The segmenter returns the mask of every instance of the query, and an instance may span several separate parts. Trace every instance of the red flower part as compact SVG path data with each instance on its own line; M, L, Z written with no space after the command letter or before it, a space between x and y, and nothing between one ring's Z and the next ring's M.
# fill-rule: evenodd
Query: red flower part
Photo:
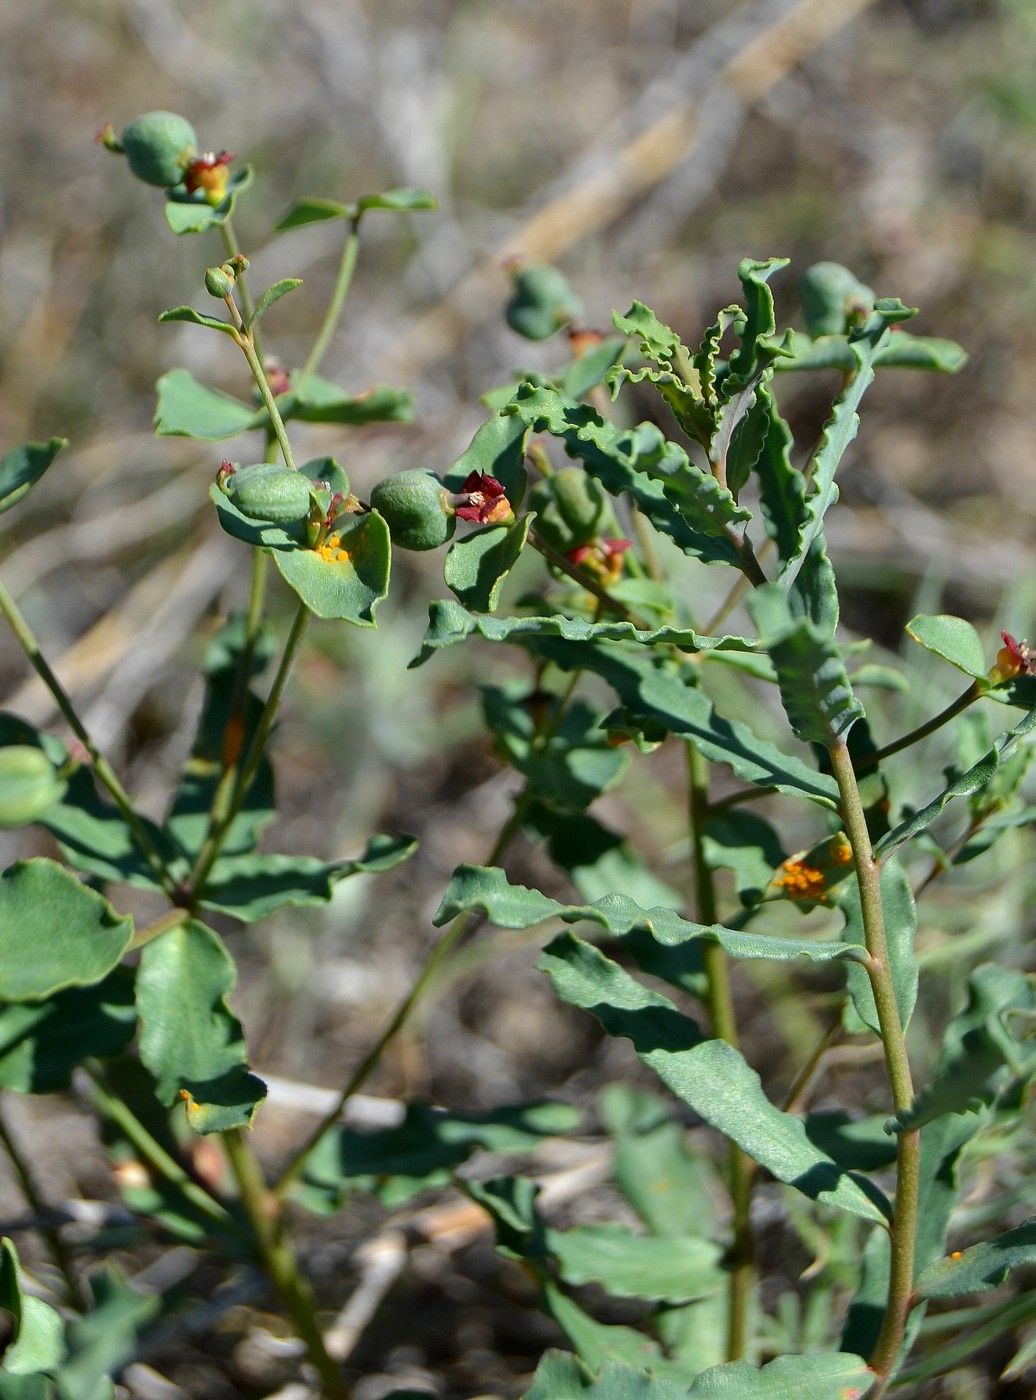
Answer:
M620 557L632 547L632 541L625 538L611 538L601 541L601 547L605 555L609 560Z
M455 497L456 515L461 519L480 524L506 523L514 516L502 484L495 478L483 472L471 472L463 483L460 491Z
M602 584L610 585L618 581L622 573L623 567L622 558L626 551L632 547L632 542L624 538L596 539L588 544L569 550L566 557L575 566L582 567L595 576Z
M278 397L288 392L291 387L291 377L288 371L284 370L278 363L268 363L265 368L267 379L274 397Z
M1024 641L1019 641L1011 634L1005 630L1000 633L1005 646L997 653L996 668L1004 680L1012 679L1020 675L1036 675L1036 648L1031 647Z
M235 158L235 153L222 150L217 152L210 152L196 157L187 164L184 175L184 183L188 192L192 194L203 190L209 203L219 204L225 196L229 177L229 166Z

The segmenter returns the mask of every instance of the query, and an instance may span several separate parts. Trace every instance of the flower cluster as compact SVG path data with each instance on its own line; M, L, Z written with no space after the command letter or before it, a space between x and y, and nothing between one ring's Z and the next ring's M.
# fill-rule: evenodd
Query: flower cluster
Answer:
M624 565L624 555L632 546L632 541L624 538L602 538L568 551L566 556L571 563L588 571L604 586L612 586L621 576Z
M509 524L513 519L513 511L502 484L498 480L487 473L475 471L469 474L455 498L455 514L461 519L480 524Z
M1024 675L1036 675L1036 649L1024 641L1019 641L1007 631L1002 631L1001 635L1004 645L999 651L996 658L996 668L1002 680L1011 680Z

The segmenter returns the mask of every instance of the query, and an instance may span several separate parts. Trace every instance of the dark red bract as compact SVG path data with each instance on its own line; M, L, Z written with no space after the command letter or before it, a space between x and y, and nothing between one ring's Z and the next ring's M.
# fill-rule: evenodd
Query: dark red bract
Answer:
M456 497L456 515L461 519L481 524L500 523L511 518L512 510L502 484L495 478L484 472L472 472L466 479Z

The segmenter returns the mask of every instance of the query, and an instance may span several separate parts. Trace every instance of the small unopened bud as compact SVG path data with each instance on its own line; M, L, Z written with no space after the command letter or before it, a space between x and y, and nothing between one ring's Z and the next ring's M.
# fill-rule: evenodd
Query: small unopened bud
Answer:
M113 124L109 121L95 133L95 141L113 153L118 154L124 154L124 148L118 139Z
M206 268L204 279L206 289L211 296L217 299L224 300L233 294L236 278L236 271L230 262L217 266Z
M219 489L226 492L229 480L236 474L237 468L234 463L227 459L223 459L220 464L217 474L216 483Z

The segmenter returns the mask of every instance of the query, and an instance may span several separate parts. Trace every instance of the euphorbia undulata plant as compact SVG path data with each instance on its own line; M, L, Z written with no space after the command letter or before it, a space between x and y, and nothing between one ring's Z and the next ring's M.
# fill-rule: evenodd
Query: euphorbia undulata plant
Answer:
M144 182L163 188L170 229L221 238L220 258L199 275L198 296L162 315L225 338L256 398L214 392L177 368L158 381L157 431L210 443L243 439L234 457L214 454L197 488L252 571L248 611L228 617L209 645L199 733L162 823L147 820L93 741L10 594L0 586L0 609L60 709L65 730L45 733L11 714L0 720L0 823L49 831L59 856L16 862L0 881L0 1085L22 1094L65 1091L78 1070L103 1124L126 1205L172 1238L231 1263L248 1257L266 1271L325 1396L348 1395L352 1379L322 1327L290 1236L287 1206L333 1213L372 1189L394 1204L451 1176L495 1225L501 1250L524 1263L571 1352L550 1351L529 1383L532 1400L595 1396L877 1399L898 1381L924 1378L968 1355L966 1336L941 1357L923 1333L930 1303L989 1290L1036 1255L1036 1223L959 1233L957 1167L990 1140L1006 1152L1035 1059L1025 1040L1036 1008L1030 979L1007 963L967 962L965 995L920 1074L906 1035L926 982L915 942L919 897L1031 821L1023 794L1036 711L1033 649L1006 631L998 650L956 616L915 616L906 644L965 674L965 689L905 731L889 730L880 697L903 678L844 642L825 527L868 386L897 367L953 374L965 359L957 346L903 329L914 312L829 262L808 270L801 284L805 330L778 331L770 282L785 260L741 262L741 294L690 344L638 301L605 334L573 324L583 309L557 269L517 265L506 320L522 336L557 343L560 366L487 393L491 412L457 463L400 470L358 499L337 459L296 460L292 421L351 425L410 417L410 395L384 385L354 396L317 373L346 301L367 213L434 208L423 191L297 201L278 228L336 219L344 230L340 274L308 357L286 369L260 343L261 318L299 279L255 292L230 217L251 176L227 151L205 152L184 118L153 112L102 138ZM275 809L270 738L310 621L374 629L395 549L444 552L445 600L434 602L416 666L465 641L514 658L481 692L494 753L521 778L507 823L486 839L485 863L456 869L434 919L446 932L326 1114L268 1179L248 1142L266 1088L249 1063L246 1032L228 1005L236 970L212 916L253 923L289 907L327 903L338 881L405 861L415 844L402 834L376 835L350 860L270 854L260 842ZM550 926L540 965L563 1003L590 1015L659 1081L657 1094L622 1082L606 1086L591 1124L565 1104L506 1105L476 1115L409 1105L401 1127L367 1135L341 1125L342 1114L461 943L484 923L510 929ZM78 1318L87 1305L79 1264L56 1226L45 1232L54 1265L30 1296L13 1245L4 1245L2 1302L15 1319L0 1371L0 1395L104 1395L161 1306L97 1349ZM477 1152L528 1154L542 1137L581 1131L608 1135L626 1223L558 1227L528 1175L486 1175ZM686 854L657 871L592 809L664 744L686 777ZM738 1008L745 986L774 989L773 1012L822 988L832 1012L782 1088L742 1050ZM878 1046L886 1074L877 1103L811 1111L812 1088L837 1042ZM782 1275L779 1305L760 1293L759 1202L823 1254L806 1283ZM839 382L818 441L800 451L779 406L782 377L834 369ZM0 510L14 506L58 456L57 440L11 449L0 464ZM509 879L505 857L517 838L541 845L556 871L557 898ZM265 619L271 559L294 608L278 650ZM143 928L119 909L126 884L161 893L168 910ZM126 1304L127 1286L111 1273L91 1288L95 1321ZM906 766L898 756L944 742L956 725L957 764ZM229 1173L196 1171L190 1143L207 1134L221 1142ZM629 1323L599 1321L581 1286L627 1300ZM695 601L709 570L727 575L727 594L711 615ZM985 1314L984 1340L1023 1318L1013 1299ZM35 1207L32 1166L6 1129L3 1142ZM522 592L504 609L511 570L530 554ZM780 981L742 982L751 963L783 968ZM659 424L632 416L652 395ZM805 1292L811 1323L794 1323Z

